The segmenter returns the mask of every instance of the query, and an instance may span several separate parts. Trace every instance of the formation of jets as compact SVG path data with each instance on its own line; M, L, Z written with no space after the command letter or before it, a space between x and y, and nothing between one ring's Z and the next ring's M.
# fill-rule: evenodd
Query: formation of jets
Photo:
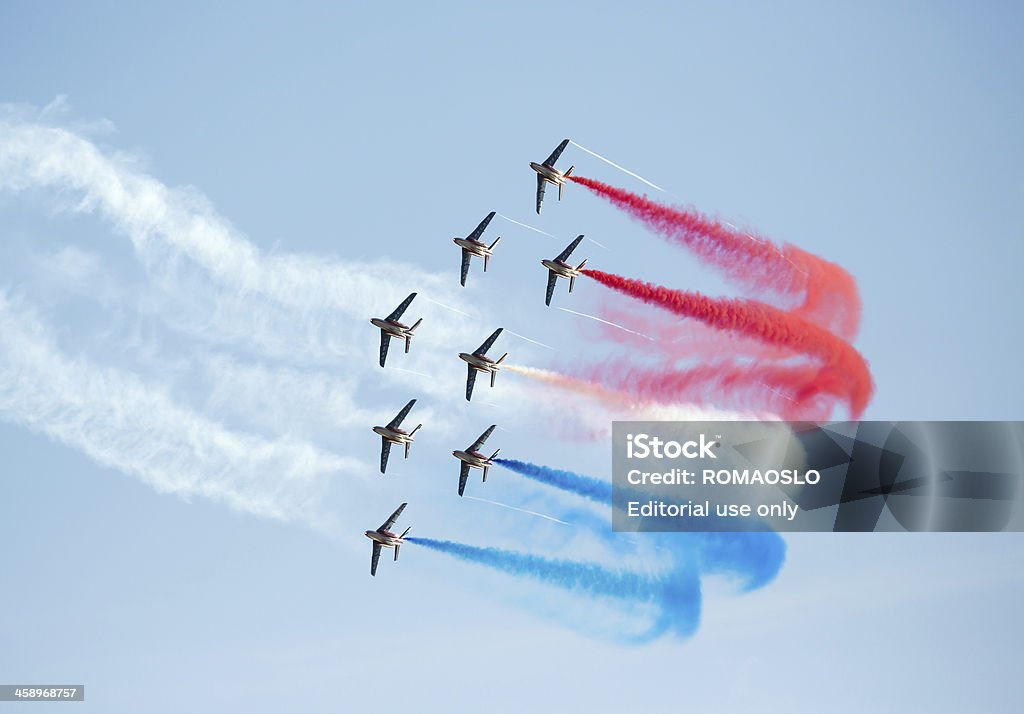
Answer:
M391 339L403 339L406 353L410 351L412 337L423 318L417 319L410 327L399 321L417 295L414 291L386 318L371 318L370 323L381 332L379 363L384 368ZM422 423L409 432L400 427L418 400L412 398L386 426L373 426L372 431L381 437L380 470L383 475L386 471L391 447L395 445L404 447L404 456L408 460L413 440ZM481 239L497 212L491 211L467 237L454 237L453 241L461 250L460 284L465 287L472 257L483 257L483 271L487 271L490 259L501 237L488 244ZM490 386L494 388L496 376L508 353L495 360L486 354L504 330L498 327L473 353L459 352L459 358L467 363L466 400L470 402L478 373L490 374ZM467 449L451 451L460 464L458 494L463 497L471 469L482 469L482 481L486 483L488 471L501 449L497 449L489 456L479 451L497 426L492 424ZM574 167L562 171L554 166L570 140L565 138L542 164L531 162L530 166L537 174L536 211L540 214L546 185L551 184L558 187L558 199L562 198L563 189ZM580 235L553 259L543 259L540 264L549 272L544 305L550 305L558 278L568 279L570 293L587 260L574 267L566 261L585 236ZM398 535L390 531L408 504L403 502L379 528L365 531L365 535L372 540L371 574L375 576L382 548L393 548L395 562L410 527Z

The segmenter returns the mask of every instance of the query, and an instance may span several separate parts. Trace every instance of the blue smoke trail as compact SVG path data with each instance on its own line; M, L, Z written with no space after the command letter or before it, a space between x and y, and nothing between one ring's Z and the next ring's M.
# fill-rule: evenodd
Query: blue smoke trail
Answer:
M664 533L659 535L667 539L673 536L695 535L699 537L701 572L716 574L730 573L744 579L743 590L748 591L755 590L771 582L778 574L785 560L786 544L780 535L773 531L757 532L710 532L695 534Z
M494 462L518 473L538 481L601 503L612 504L612 488L610 484L592 477L582 475L567 471L554 469L513 459L495 458Z
M702 573L731 574L740 577L746 591L759 588L773 580L780 570L785 558L786 547L782 537L772 531L742 532L705 532L696 531L687 533L671 532L653 532L645 535L675 552L692 551L697 559ZM520 474L546 484L602 504L612 506L612 487L608 483L592 477L512 459L494 459L495 462ZM593 529L611 543L616 535L606 522L603 527Z
M451 541L407 536L406 541L451 555L462 560L487 566L510 574L530 577L537 581L572 591L583 591L591 595L615 598L632 603L654 605L660 611L654 623L645 633L629 639L637 643L646 642L669 631L683 638L693 634L698 624L701 606L700 578L692 568L676 568L660 577L652 577L626 571L614 571L596 564L554 559L491 547L478 547Z

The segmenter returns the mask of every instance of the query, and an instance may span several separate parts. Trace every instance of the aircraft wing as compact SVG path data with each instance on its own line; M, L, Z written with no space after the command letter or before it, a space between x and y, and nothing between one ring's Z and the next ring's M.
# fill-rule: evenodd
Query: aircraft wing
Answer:
M483 446L487 439L496 427L496 425L491 425L488 429L484 431L476 441L467 448L467 452L476 451Z
M570 141L568 138L562 141L554 150L550 156L543 162L544 165L553 167L556 162Z
M466 388L466 392L465 392L467 401L471 400L471 396L473 391L476 377L476 371L471 365L467 365L468 370Z
M557 262L565 262L571 254L583 239L585 235L579 235L575 240L566 247L554 260Z
M392 429L398 427L402 422L416 402L416 399L412 399L407 403L391 422L388 423L387 428Z
M381 545L376 542L372 542L372 550L371 567L370 571L372 576L374 576L377 568L381 552Z
M541 207L545 192L545 186L546 182L543 176L538 173L537 178L536 211L539 215L541 212Z
M545 304L550 306L550 304L557 281L557 275L554 271L548 270L548 278L546 292Z
M379 357L379 363L381 367L385 366L386 359L390 342L390 336L383 330L381 330L381 339Z
M461 270L460 285L465 286L468 273L470 266L472 256L466 249L462 249L461 262Z
M468 464L464 462L460 462L461 466L458 492L460 496L463 496L470 472L470 468Z
M407 503L402 503L388 519L380 526L379 531L387 531L392 527L397 520L404 509L407 505Z
M385 318L389 321L398 320L409 306L418 293L413 292L391 313Z
M503 328L498 328L495 332L491 334L479 348L472 353L475 355L480 356L485 354L503 330Z
M382 474L385 473L391 446L391 442L382 437L382 444L380 460L380 470Z
M493 211L486 216L476 228L467 238L469 240L479 240L482 235L493 218L497 213Z

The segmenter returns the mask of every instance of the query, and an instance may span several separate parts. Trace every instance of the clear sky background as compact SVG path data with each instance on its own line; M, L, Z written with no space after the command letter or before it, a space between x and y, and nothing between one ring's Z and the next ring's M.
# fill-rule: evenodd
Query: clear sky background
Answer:
M543 305L542 257L552 257L578 232L595 238L576 254L600 268L718 294L736 290L576 186L534 216L534 174L527 168L567 136L666 187L672 196L842 264L858 280L865 308L857 346L870 362L877 391L865 417L884 419L1021 419L1024 191L1021 9L1013 3L702 4L680 3L439 3L414 7L293 3L282 5L0 3L0 118L69 130L109 165L169 187L175 210L217 219L210 231L256 246L292 303L288 310L181 257L218 244L198 231L184 249L132 231L131 206L114 219L66 184L0 193L0 555L0 683L85 683L89 701L75 711L506 710L1016 711L1019 689L1023 541L1019 535L787 535L787 561L775 582L745 596L708 579L700 628L692 638L632 646L599 634L630 614L411 547L368 577L369 545L363 535L404 499L413 533L565 556L600 556L600 544L575 528L455 495L458 468L449 454L498 421L491 443L509 456L606 477L608 443L550 437L557 406L512 373L465 404L457 352L474 348L499 324L554 350L505 334L497 348L521 364L564 367L605 353L590 324ZM423 293L406 316L427 318L409 356L394 348L388 363L433 377L376 368L377 335L365 319L386 314L412 289ZM495 219L486 236L504 236L486 277L475 263L467 289L459 289L455 235L466 235L490 209L539 227L559 240ZM369 431L414 396L421 399L410 419L425 424L408 463L394 457L386 479L375 472L379 439ZM476 476L466 493L547 514L564 514L574 504L498 469L483 487ZM571 146L560 163L638 192L645 186ZM561 285L554 304L594 313L601 288L583 281L569 299ZM206 256L229 275L245 268L237 253ZM583 403L569 402L562 416L587 420ZM276 473L292 474L291 491L274 493Z

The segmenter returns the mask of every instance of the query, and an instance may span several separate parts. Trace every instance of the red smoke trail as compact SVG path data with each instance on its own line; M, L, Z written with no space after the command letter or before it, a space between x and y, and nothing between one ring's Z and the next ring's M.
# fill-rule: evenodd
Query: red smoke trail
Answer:
M681 316L693 318L715 328L732 332L817 359L821 365L813 387L806 387L795 396L798 402L811 398L816 390L820 391L820 384L826 384L828 393L841 393L847 401L852 417L857 419L866 407L873 388L870 372L862 356L848 344L823 328L797 315L751 300L713 299L698 293L675 290L591 269L586 269L581 272L612 289L666 309Z
M786 420L823 421L831 418L835 401L846 397L843 380L834 378L828 369L813 364L771 365L744 363L734 360L722 360L683 369L668 364L652 367L638 367L627 362L609 363L586 374L585 378L606 384L610 388L627 391L637 399L672 405L680 401L746 412L775 414Z
M771 345L732 333L723 332L705 324L686 319L666 320L663 314L659 315L653 314L658 308L644 308L638 310L636 305L628 306L609 302L601 306L601 314L604 319L625 325L654 339L660 356L666 359L685 360L693 359L712 360L718 359L724 355L763 360L789 358L792 354L791 350ZM652 349L650 339L618 334L622 331L602 327L599 334L612 340L648 352Z
M688 248L704 261L714 265L731 278L760 293L773 293L786 299L799 301L794 311L846 339L852 339L858 330L860 317L860 297L852 277L841 267L788 244L779 247L768 240L728 226L693 209L669 207L619 188L581 176L569 176L570 180L589 189L658 233Z

